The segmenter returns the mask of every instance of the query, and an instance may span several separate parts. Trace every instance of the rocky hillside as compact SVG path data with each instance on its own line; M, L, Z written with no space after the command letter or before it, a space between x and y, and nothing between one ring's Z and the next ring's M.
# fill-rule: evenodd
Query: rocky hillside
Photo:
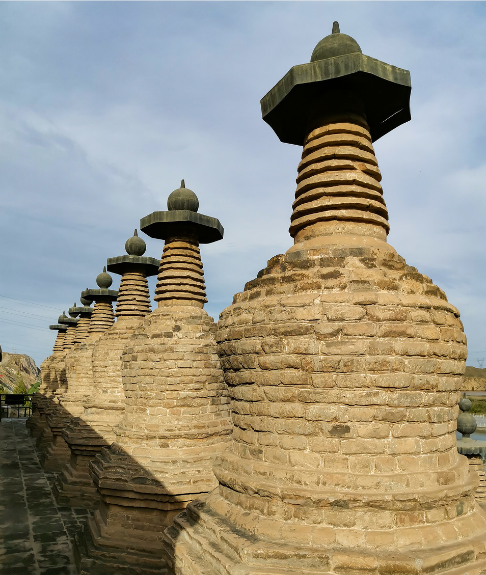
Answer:
M40 369L36 366L35 362L30 356L23 354L12 354L4 352L0 365L0 383L6 393L13 392L15 388L23 383L27 390L40 378Z
M464 391L486 391L486 368L476 368L471 366L467 366L466 368L464 384Z

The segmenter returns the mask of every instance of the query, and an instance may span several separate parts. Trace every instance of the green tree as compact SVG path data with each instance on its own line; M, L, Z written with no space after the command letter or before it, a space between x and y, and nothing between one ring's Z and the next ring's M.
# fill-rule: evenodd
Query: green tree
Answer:
M17 372L16 377L15 383L13 389L13 393L16 394L26 394L27 390L23 377L20 372Z
M27 392L29 394L37 393L39 390L41 384L41 380L37 380L35 383L30 386Z

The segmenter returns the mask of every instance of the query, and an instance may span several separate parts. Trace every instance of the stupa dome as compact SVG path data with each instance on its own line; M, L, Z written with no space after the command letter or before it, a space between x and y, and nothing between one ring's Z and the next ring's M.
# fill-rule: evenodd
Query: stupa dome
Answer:
M97 285L102 289L108 289L112 284L112 278L106 271L106 266L105 266L102 273L101 273L97 276L96 281Z
M167 201L168 211L177 210L186 210L194 212L197 212L199 207L199 202L196 194L191 190L185 187L185 183L183 179L181 182L181 187L173 191L169 196Z
M138 236L137 228L134 231L134 235L126 241L125 245L125 249L128 255L139 256L143 256L146 250L146 244L144 240Z
M363 53L358 43L351 37L345 34L340 33L339 25L338 22L334 22L333 25L332 33L321 40L315 47L311 57L311 62L358 52Z
M87 299L81 295L80 300L81 304L84 306L90 306L92 302L90 299ZM86 293L88 290L88 288L86 288Z
M62 315L60 315L58 319L58 323L65 323L65 319L66 320L70 319L66 316L65 311L63 311Z

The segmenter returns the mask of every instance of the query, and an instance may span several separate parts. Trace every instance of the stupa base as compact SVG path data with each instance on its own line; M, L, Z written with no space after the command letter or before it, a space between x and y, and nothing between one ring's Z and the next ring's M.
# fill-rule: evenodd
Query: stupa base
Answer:
M71 453L71 461L61 471L56 480L53 490L57 503L62 506L81 507L92 510L96 509L100 502L100 495L89 473L89 463L96 455L82 456Z
M45 452L52 443L53 439L52 429L47 424L42 430L36 440L36 449L40 454Z
M417 575L486 575L486 541L482 534L468 537L465 529L463 538L453 544L441 545L439 541L431 542L428 548L414 548L413 543L394 549L387 549L385 544L390 535L390 531L383 531L383 542L377 541L376 549L358 549L354 546L327 544L323 541L319 544L309 545L309 526L303 525L295 530L293 540L283 541L276 529L275 539L262 537L258 532L269 529L268 520L264 519L252 527L248 512L248 531L238 528L208 505L207 496L190 504L185 511L175 518L174 524L165 531L166 555L170 564L169 575L292 575L296 573L308 575L394 575L398 574ZM484 521L484 514L478 509L475 514L478 522ZM475 524L471 519L466 524Z
M476 491L475 496L477 502L479 503L486 504L486 477L484 467L484 462L481 456L477 455L470 455L472 456L467 456L469 464L471 470L479 476L479 485Z
M50 444L40 455L40 462L44 471L55 472L61 471L64 466L69 463L70 457L70 450L63 438L57 434L53 434L52 442Z
M26 426L29 431L30 437L36 439L41 436L41 435L47 426L47 421L45 415L40 413L41 412L37 411L26 421Z
M126 508L102 502L99 509L89 518L83 530L77 534L74 543L74 553L79 575L132 575L136 573L140 575L163 575L168 574L168 567L163 555L162 535L164 527L160 525L160 511L153 509L143 509L135 507Z

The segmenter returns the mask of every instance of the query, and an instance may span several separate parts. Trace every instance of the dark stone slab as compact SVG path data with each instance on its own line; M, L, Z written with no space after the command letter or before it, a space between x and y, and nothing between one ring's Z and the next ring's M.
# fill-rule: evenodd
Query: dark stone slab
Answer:
M358 94L362 99L373 142L403 123L410 120L410 104L411 83L409 71L385 63L357 52L295 66L261 99L262 117L274 130L281 141L302 146L307 133L310 108L309 104L331 90L350 90Z
M117 274L122 275L132 269L142 269L146 277L157 275L160 261L151 257L128 255L124 255L111 258L108 258L107 263L107 270Z
M157 211L144 217L140 221L140 229L152 238L164 240L180 234L181 228L185 226L191 235L193 233L201 244L211 243L222 239L224 234L224 230L218 219L191 211L187 210L174 210L170 211Z
M0 513L0 575L75 575L76 571L73 560L71 539L80 528L80 521L84 521L85 515L70 508L57 509L51 487L56 475L49 473L44 473L39 463L34 440L30 437L25 426L25 420L3 420L0 424Z

